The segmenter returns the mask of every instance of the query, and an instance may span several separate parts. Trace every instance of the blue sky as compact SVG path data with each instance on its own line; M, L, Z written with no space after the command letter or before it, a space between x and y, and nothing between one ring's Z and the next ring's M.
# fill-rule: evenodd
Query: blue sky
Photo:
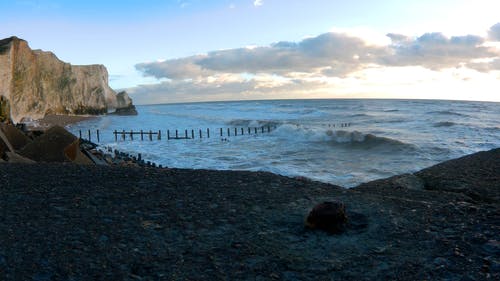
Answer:
M138 103L281 98L318 98L353 97L473 99L500 101L500 83L500 46L495 35L498 30L500 1L494 0L465 1L461 0L380 1L358 0L346 1L324 0L297 1L289 0L230 0L210 1L192 0L150 1L132 0L112 1L0 0L0 38L15 35L28 41L32 48L52 51L62 60L75 64L103 64L108 68L111 86L116 89L126 88Z

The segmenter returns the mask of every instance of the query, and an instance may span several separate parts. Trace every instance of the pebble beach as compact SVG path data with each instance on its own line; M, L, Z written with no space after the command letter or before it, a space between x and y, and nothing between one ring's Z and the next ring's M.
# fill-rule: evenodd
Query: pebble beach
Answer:
M0 208L2 212L0 223L0 279L7 280L360 280L498 280L500 276L500 148L442 163L411 175L403 175L367 183L350 189L300 178L292 178L261 172L76 165L71 163L0 164ZM345 203L349 223L344 233L334 235L304 228L304 220L314 204L337 199Z

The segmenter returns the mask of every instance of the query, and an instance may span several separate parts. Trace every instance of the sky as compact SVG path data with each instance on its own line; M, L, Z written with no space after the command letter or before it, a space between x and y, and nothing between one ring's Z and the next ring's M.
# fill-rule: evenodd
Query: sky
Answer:
M32 48L54 52L61 60L74 64L104 64L108 70L110 86L117 90L126 89L136 104L231 100L333 98L406 98L500 101L500 0L418 0L413 1L393 0L310 0L306 1L296 0L124 0L118 1L88 0L84 1L40 0L0 0L0 38L15 36L27 40Z

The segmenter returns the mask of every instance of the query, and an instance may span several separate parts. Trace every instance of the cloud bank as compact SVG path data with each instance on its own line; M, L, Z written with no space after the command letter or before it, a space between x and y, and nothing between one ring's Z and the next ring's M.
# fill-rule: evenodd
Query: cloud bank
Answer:
M297 42L278 42L268 46L239 48L215 51L205 54L163 61L136 64L136 68L146 76L151 76L164 81L159 84L140 86L129 90L137 100L144 102L195 101L234 99L288 98L320 97L336 97L335 93L342 92L342 86L357 85L366 85L366 90L372 85L374 75L366 76L374 71L381 74L390 70L406 68L415 70L416 76L440 75L450 71L472 71L488 75L497 74L491 81L498 81L500 68L500 48L494 42L500 42L500 22L490 28L486 37L474 35L454 36L449 37L439 32L427 33L417 37L410 37L402 34L388 33L390 43L384 45L368 43L365 39L345 33L335 32L326 33Z

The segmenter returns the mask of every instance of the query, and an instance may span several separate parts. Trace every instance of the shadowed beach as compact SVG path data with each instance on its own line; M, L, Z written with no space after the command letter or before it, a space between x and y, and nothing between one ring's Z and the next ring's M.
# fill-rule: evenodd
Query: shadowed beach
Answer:
M80 166L69 163L21 164L0 164L0 205L2 212L0 242L0 276L2 280L111 280L235 280L355 280L378 279L407 280L426 279L471 280L498 279L500 275L500 229L500 148L445 162L417 173L372 182L350 189L299 178L290 178L262 172L223 171L95 166ZM345 233L336 235L306 229L303 221L314 204L337 199L345 203L349 222Z

